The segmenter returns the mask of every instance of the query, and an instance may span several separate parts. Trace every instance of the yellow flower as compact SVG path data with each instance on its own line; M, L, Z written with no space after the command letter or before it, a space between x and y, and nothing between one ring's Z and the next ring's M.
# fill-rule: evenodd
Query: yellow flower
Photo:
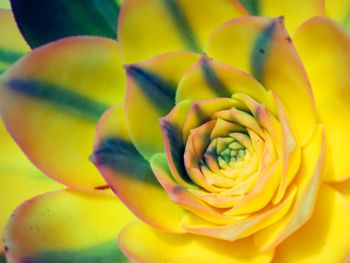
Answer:
M128 0L123 3L118 22L118 42L96 37L72 37L59 40L33 50L1 76L0 111L7 129L32 162L46 174L71 188L36 197L20 206L10 219L4 235L6 257L11 262L86 262L90 261L119 262L124 261L113 240L119 232L118 243L125 256L133 262L345 262L349 261L350 241L345 229L350 221L348 148L350 127L345 120L350 110L348 103L350 40L344 28L348 27L347 2L338 4L318 1L244 1ZM133 219L133 215L107 190L108 185L138 219ZM34 33L33 43L44 40ZM343 27L324 15L338 20ZM104 178L93 168L93 162Z

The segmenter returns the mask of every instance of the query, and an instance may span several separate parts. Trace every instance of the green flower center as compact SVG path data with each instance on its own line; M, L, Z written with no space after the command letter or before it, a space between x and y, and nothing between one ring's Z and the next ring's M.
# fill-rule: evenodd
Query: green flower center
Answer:
M210 151L216 155L218 164L220 168L225 170L234 168L237 162L240 162L245 160L247 156L247 151L245 146L240 142L234 138L234 133L232 133L227 136L215 138L210 144L213 147L208 147L207 152Z

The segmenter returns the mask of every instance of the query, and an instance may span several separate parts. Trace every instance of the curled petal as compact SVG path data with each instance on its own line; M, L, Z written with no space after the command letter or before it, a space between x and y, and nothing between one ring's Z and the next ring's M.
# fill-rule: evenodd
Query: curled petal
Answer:
M228 110L236 106L242 105L235 100L227 98L213 98L207 100L193 101L189 110L182 128L183 136L183 140L186 141L190 133L191 129L195 128L210 120L214 116L216 112L221 111Z
M297 190L297 186L293 186L287 194L284 200L276 206L270 207L264 211L261 211L246 218L241 218L237 217L237 221L235 222L223 225L217 225L207 222L196 216L192 214L186 216L183 221L183 225L185 229L191 233L212 237L230 241L238 240L239 239L250 236L256 232L268 226L277 222L287 213L291 206Z

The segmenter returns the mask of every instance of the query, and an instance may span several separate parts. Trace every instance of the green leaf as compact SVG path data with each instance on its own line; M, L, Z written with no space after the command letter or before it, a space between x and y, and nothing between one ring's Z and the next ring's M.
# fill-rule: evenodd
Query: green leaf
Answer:
M18 25L22 33L29 45L33 48L37 47L64 37L83 35L100 36L115 39L117 38L117 20L120 8L119 1L115 0L57 0L53 1L41 0L11 0L12 8Z

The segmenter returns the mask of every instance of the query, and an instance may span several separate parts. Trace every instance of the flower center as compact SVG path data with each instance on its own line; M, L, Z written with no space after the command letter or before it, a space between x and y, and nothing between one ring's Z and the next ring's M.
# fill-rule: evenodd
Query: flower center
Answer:
M201 161L202 166L204 165L208 165L214 173L220 170L229 172L241 167L250 159L251 155L245 144L250 140L249 136L244 133L238 132L232 132L227 134L229 135L218 137L212 139L205 151ZM214 161L219 170L215 169L212 165ZM246 140L242 143L242 138Z
M224 169L228 169L233 168L235 163L239 161L243 161L245 159L246 153L246 148L238 141L234 138L230 136L226 136L228 137L220 137L213 140L215 141L216 139L216 150L218 161L220 168Z

